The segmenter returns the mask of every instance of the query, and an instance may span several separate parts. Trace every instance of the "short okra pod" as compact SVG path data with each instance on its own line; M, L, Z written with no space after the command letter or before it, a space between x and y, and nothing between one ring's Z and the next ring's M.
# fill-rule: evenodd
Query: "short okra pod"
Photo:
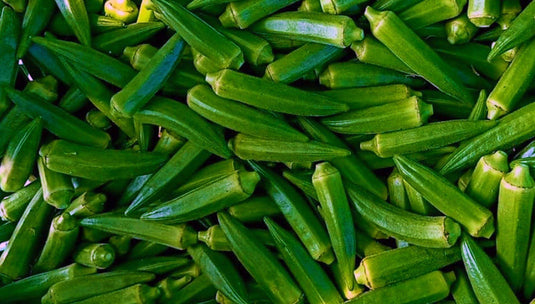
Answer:
M183 194L219 178L230 174L243 168L243 164L235 159L227 159L209 165L199 169L189 180L178 188L173 194Z
M468 42L474 37L478 30L478 28L473 24L471 22L466 15L462 15L445 23L445 26L447 35L447 39L449 43L454 45L459 44L463 44Z
M396 155L394 160L399 171L407 182L420 193L436 208L442 213L459 222L472 236L489 238L495 231L493 214L488 209L484 208L458 189L455 185L451 184L447 179L431 169L417 162L402 156Z
M173 271L178 269L183 266L188 264L191 260L189 258L178 256L156 256L154 257L150 257L131 260L124 262L114 267L113 266L113 271L118 270L141 271L153 273L158 275L161 274L166 274Z
M275 216L282 214L280 210L273 200L267 196L254 196L249 198L238 204L228 207L228 213L235 218L243 222L256 222L261 221L263 217L270 216L268 217Z
M152 287L148 285L144 284L137 284L125 288L84 299L74 303L81 304L97 304L106 302L111 301L108 303L121 303L144 304L148 304L153 303L158 299L160 295L160 290L156 287Z
M202 303L201 301L212 299L215 297L217 290L213 285L212 282L207 275L204 273L194 278L191 282L177 290L174 290L164 299L163 304L177 304L198 303Z
M477 244L470 236L463 234L461 238L461 252L464 265L473 290L477 298L480 303L507 303L516 304L520 303L514 293L505 279L491 259Z
M459 15L463 10L468 0L442 0L438 1L430 0L424 0L417 3L399 13L399 17L410 27L414 29L418 29L438 22L453 18Z
M501 5L501 1L497 0L468 0L467 15L470 20L470 22L477 26L477 27L484 28L488 27L494 23L500 16Z
M229 147L237 157L247 160L285 162L300 161L313 161L328 160L348 156L352 153L349 150L332 145L316 141L301 142L277 140L257 137L240 133L233 138L229 140Z
M365 63L371 64L398 71L404 73L410 74L414 72L398 58L385 46L380 42L374 38L369 36L360 41L356 41L351 44L351 48L355 53L359 61Z
M115 260L116 253L112 246L107 243L91 243L89 244L83 244L77 248L73 255L73 260L77 263L89 267L93 267L99 269L105 269L112 265Z
M293 39L302 41L333 45L342 48L349 46L353 41L363 39L364 35L363 30L356 26L354 22L350 17L342 15L330 15L313 12L284 12L273 15L262 20L255 24L252 28L253 32L266 33L282 37L286 37L291 36ZM306 27L306 31L302 30Z
M358 283L363 284L372 289L376 289L419 276L432 271L437 270L461 260L460 248L457 246L445 249L429 248L414 246L406 247L385 251L378 254L364 257L359 266L355 271L355 276Z
M372 151L381 157L390 157L396 154L404 154L418 152L441 147L456 143L480 134L496 125L496 122L488 121L452 120L432 123L412 129L376 134L372 140L361 142L360 147L363 150L367 150Z
M488 208L492 207L497 201L500 184L501 179L509 169L507 157L506 153L502 151L496 151L498 152L481 157L477 163L469 183L466 189L465 193L484 206Z
M403 178L399 172L395 168L387 179L387 186L389 195L389 201L394 205L402 209L407 210L411 208L405 185Z
M243 54L239 47L204 21L179 4L166 0L153 0L154 5L162 15L164 22L170 26L193 48L197 50L204 55L217 64L219 68L239 68L244 62Z
M126 23L130 23L134 21L138 17L139 10L135 2L130 0L107 0L104 5L104 10L106 15L118 20L122 21Z
M198 232L198 237L199 241L205 243L210 249L218 251L232 251L229 242L222 229L220 225L213 225L206 230ZM273 239L269 232L267 230L259 229L251 229L251 231L255 236L263 245L270 246L275 246Z
M379 12L368 6L365 15L371 25L371 30L375 37L385 45L412 70L435 86L440 90L466 103L470 103L472 97L465 87L457 80L450 68L443 60L396 15L391 12ZM432 1L426 0L418 4L430 5L434 7L439 7Z
M435 217L419 215L403 210L384 201L366 190L354 185L346 185L350 199L351 199L357 211L362 217L378 226L380 230L392 236L418 246L437 248L448 248L454 245L461 232L461 226L449 218L444 216L435 216ZM397 218L395 222L391 221L387 222L383 218Z
M4 197L0 203L0 218L4 221L17 222L21 217L24 211L31 200L35 195L40 188L40 181L35 181L30 184L26 186L12 194L8 196Z
M43 193L43 197L48 204L58 209L66 209L70 204L74 194L74 189L70 177L64 174L50 170L46 167L44 158L39 157L37 161L37 165L42 189Z
M139 219L125 217L114 214L100 214L81 220L80 225L86 227L115 234L130 236L137 239L153 242L177 249L184 249L193 244L197 243L197 233L191 228L185 224L177 225L167 225L139 220Z
M3 71L0 76L0 86L7 86L14 87L16 79L18 67L16 52L19 45L19 37L21 29L21 25L15 12L10 7L0 8L0 49L2 50L0 56L0 64L3 68ZM0 88L0 114L3 115L6 110L8 110L10 103L3 88Z
M269 80L255 77L226 69L215 73L210 73L206 75L206 80L218 96L239 101L262 109L289 114L308 116L324 116L338 113L346 111L349 107L335 101L331 98L308 92L280 83L276 83Z
M112 271L102 273L94 274L73 278L59 282L51 286L46 294L42 299L42 303L47 304L63 304L78 301L128 287L136 284L150 282L155 278L155 275L147 272L119 271Z
M53 219L49 229L45 244L33 268L33 273L39 273L55 269L62 264L74 248L78 235L79 230L77 220L68 214L62 214Z
M321 119L321 123L336 133L347 134L373 134L408 129L420 126L426 123L428 119L433 113L433 106L422 101L419 97L414 96L406 99L386 104L359 110L355 110Z
M301 303L303 299L303 295L288 273L282 266L272 253L259 242L250 231L246 228L237 220L225 213L218 213L218 220L230 243L232 250L241 263L252 276L266 291L269 298L278 303Z
M512 290L517 291L522 287L526 270L526 262L531 229L531 218L535 196L535 182L530 175L529 168L525 165L517 164L512 167L511 173L505 174L500 183L497 212L497 222L496 253L498 265Z
M166 26L160 22L147 22L145 23L137 23L131 24L124 28L108 31L99 35L94 37L92 44L95 49L111 54L116 56L122 54L125 47L131 46L146 41L152 37Z
M75 1L71 0L55 0L57 6L64 17L68 25L73 31L78 40L85 46L91 46L91 31L88 14L84 2Z

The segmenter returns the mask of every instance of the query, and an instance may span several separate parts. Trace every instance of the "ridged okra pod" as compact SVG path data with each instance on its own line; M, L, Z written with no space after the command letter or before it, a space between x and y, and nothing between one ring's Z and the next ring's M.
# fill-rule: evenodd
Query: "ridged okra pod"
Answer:
M484 208L458 189L455 185L451 184L447 179L431 169L415 161L411 160L406 157L397 155L394 159L396 166L406 181L419 192L436 208L442 213L459 222L472 236L489 238L495 231L493 214L488 209Z
M8 196L4 197L0 203L0 217L3 221L16 222L20 219L26 207L37 192L40 188L40 181L34 181L21 189L12 194Z
M481 157L477 163L469 183L465 191L465 193L482 205L488 208L492 207L497 201L501 178L506 174L509 169L509 167L506 153L502 151L496 151L498 152Z
M153 0L154 5L161 14L164 22L173 28L191 47L195 49L215 63L220 69L229 68L239 69L244 61L243 54L239 47L203 20L188 10L178 3L166 0Z
M445 28L448 42L453 45L463 44L467 43L474 37L478 30L478 28L473 24L471 22L466 15L461 15L445 23Z
M106 15L118 20L122 21L126 23L130 23L134 21L139 13L139 9L134 1L128 0L109 0L104 3L104 11Z
M453 18L459 15L462 11L468 0L441 0L437 1L431 0L424 0L406 9L399 13L399 17L410 27L414 29L418 29L442 21Z
M160 295L160 290L156 287L152 287L148 285L144 284L136 284L131 286L114 291L98 295L75 302L75 303L80 304L94 304L105 303L109 301L109 303L121 303L144 304L154 303L158 299Z
M390 203L402 209L406 210L410 210L410 204L405 185L403 178L399 172L395 168L388 177L387 180L388 195Z
M374 134L413 128L423 125L433 113L433 106L424 102L419 98L414 96L409 98L395 102L359 110L355 110L321 119L321 123L336 133L347 134Z
M413 187L404 179L404 185L409 203L410 206L408 210L418 214L425 215L434 215L438 214L437 210L424 198L420 192L419 192Z
M68 25L72 30L77 38L83 45L90 46L91 44L91 30L87 10L84 2L69 0L55 0L56 4Z
M351 44L351 49L355 52L357 59L361 62L375 65L394 70L404 73L410 74L414 72L390 51L387 47L377 40L375 38L367 36L362 41L356 41Z
M531 218L535 196L535 182L530 175L529 168L525 165L517 164L512 167L511 172L505 175L501 180L498 200L497 217L496 254L498 265L513 291L518 291L521 287L523 283L526 270L526 264L531 228Z
M70 177L64 174L50 170L46 166L43 158L39 157L37 161L37 165L42 189L43 193L43 197L48 204L58 209L66 209L70 204L74 194L74 189Z
M363 30L356 26L355 22L349 16L339 15L330 15L313 12L284 12L273 15L262 20L255 24L252 28L253 32L262 33L267 33L284 38L290 38L294 40L333 45L342 48L349 46L354 40L362 40L364 36Z
M310 92L305 91L280 83L276 83L269 80L255 77L242 73L226 69L215 73L210 73L206 75L206 80L218 96L239 101L262 109L289 114L307 116L325 116L347 111L348 107L335 101L331 98Z
M134 23L122 28L120 28L102 33L94 37L92 44L94 48L103 52L116 56L121 55L126 47L140 43L150 39L166 26L160 22L146 22L144 23Z
M100 193L85 192L79 196L71 202L71 203L62 213L67 213L71 216L78 218L83 218L97 214L103 211L105 203L107 199L105 195Z
M471 304L477 304L479 303L473 291L468 278L465 270L461 267L455 267L455 273L456 279L451 288L451 294L456 303Z
M183 194L219 178L230 174L243 168L243 164L235 159L230 159L224 160L211 164L200 169L185 183L180 186L173 194Z
M3 71L0 76L0 87L9 86L14 87L18 69L16 52L19 45L19 34L20 36L21 25L15 12L10 7L0 8L0 51L0 64L3 68ZM9 109L10 103L6 93L3 88L0 88L0 114L4 114L5 111Z
M419 276L432 271L437 270L461 260L460 248L457 246L445 249L431 248L427 248L415 246L407 246L409 247L399 248L382 252L378 254L364 257L359 266L355 271L355 276L358 283L365 285L372 289L376 289Z
M77 263L89 267L100 269L105 269L111 266L114 262L116 257L116 253L114 249L110 244L106 243L91 243L80 245L73 254L73 260Z
M260 179L257 172L236 171L190 191L178 197L157 206L142 214L141 219L148 221L155 221L169 223L180 223L198 219L219 211L242 201L251 195Z
M496 122L488 121L452 120L440 122L432 123L419 127L406 130L377 134L369 141L360 142L360 149L371 151L381 157L390 157L396 154L404 154L418 152L441 147L462 141L484 132L485 131L496 125Z
M454 245L461 232L459 224L447 217L443 216L425 216L412 213L399 208L384 201L366 190L354 185L346 185L349 196L358 213L365 219L375 224L383 232L398 239L403 240L418 246L436 248L448 248ZM397 219L395 221L384 221L385 218Z
M226 213L218 213L218 220L230 243L232 250L240 262L246 269L260 286L265 290L269 298L275 303L301 303L303 300L303 294L291 277L271 252L265 247L237 220Z
M272 14L281 9L298 1L296 0L248 0L244 1L233 1L227 4L226 8L219 18L222 25L226 27L235 27L243 29L248 27L252 24L261 19Z
M483 28L489 27L500 17L501 9L501 1L497 0L468 0L467 15L471 22L478 27Z
M68 214L62 214L53 219L49 229L45 244L33 268L33 273L39 273L55 269L62 264L74 248L78 235L79 229L76 219Z
M219 225L213 225L206 230L198 232L198 237L199 241L205 243L210 249L218 251L232 251L229 242L222 229ZM274 242L272 237L268 231L263 229L251 229L251 231L255 236L263 245L270 246L275 246Z
M505 279L491 259L475 241L470 236L463 234L461 238L461 252L464 265L473 290L480 304L481 303L505 303L516 304L520 303L514 293Z
M190 283L179 289L172 292L167 298L163 300L163 304L176 304L199 303L204 303L201 301L207 301L213 299L215 297L217 290L213 285L211 281L207 275L203 273L193 279Z
M268 196L254 196L249 198L238 204L229 207L227 211L232 216L242 222L257 222L262 220L266 216L276 216L281 214L280 210L273 200Z
M114 234L130 236L137 239L153 242L177 249L184 249L193 244L197 243L197 233L191 228L185 224L177 225L167 225L139 220L140 219L130 218L114 214L107 214L105 213L86 218L80 221L80 225L86 227L96 229Z
M385 45L403 62L416 73L428 81L440 90L449 95L466 103L471 103L472 97L465 87L459 82L446 63L393 12L379 12L368 6L365 15L371 25L371 30L374 36ZM427 0L419 4L428 2L435 7L435 2Z

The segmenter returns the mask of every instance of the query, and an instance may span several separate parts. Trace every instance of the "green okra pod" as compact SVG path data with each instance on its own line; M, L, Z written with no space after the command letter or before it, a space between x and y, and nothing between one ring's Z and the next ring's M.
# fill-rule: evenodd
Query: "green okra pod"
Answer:
M308 137L296 130L283 120L270 114L235 101L227 100L216 95L208 85L197 85L189 90L187 96L187 102L189 107L196 112L207 119L227 128L247 134L261 137L279 139L289 141L295 141L304 142L308 141Z
M219 178L230 174L241 169L243 169L243 165L235 159L227 159L209 165L204 167L199 170L185 183L178 188L173 194L183 194L199 187L205 184L213 181Z
M75 303L80 304L97 304L110 301L114 303L121 303L144 304L154 303L158 299L160 295L160 290L156 287L152 287L148 285L144 284L137 284L127 287L114 291L98 295L75 302Z
M133 246L129 252L126 256L127 260L133 260L140 259L148 257L153 257L165 252L169 248L166 246L158 243L147 241L141 241Z
M248 27L252 24L261 19L272 14L281 9L298 1L296 0L285 0L281 1L265 0L249 0L245 1L233 1L227 4L226 8L222 15L219 18L222 25L226 27L237 27L243 29Z
M207 230L198 232L198 237L199 241L204 242L210 249L218 251L232 251L229 242L222 229L219 225L212 225ZM275 246L273 239L269 232L269 231L261 229L251 229L251 231L255 236L263 245L270 246Z
M83 219L80 223L81 226L92 228L115 234L131 236L134 238L153 242L177 249L184 249L193 244L197 243L197 234L188 226L184 224L178 225L167 225L130 218L114 214L101 214Z
M77 87L71 87L62 97L58 103L59 108L60 107L69 113L74 113L80 110L86 106L89 102L89 101L85 94Z
M86 46L91 46L91 31L88 14L85 6L84 2L80 1L68 0L55 0L56 4L68 25L72 30L80 43Z
M111 266L115 260L116 255L115 251L111 245L107 243L92 243L80 245L73 254L73 259L75 262L84 266L97 268L98 269L105 269Z
M32 270L34 274L48 271L58 268L65 260L74 248L78 235L79 229L76 219L68 214L63 214L54 218L52 221L45 244Z
M484 89L479 92L478 98L468 118L468 120L475 121L480 121L485 119L487 115L486 103L487 95L486 91Z
M375 38L367 36L362 41L356 41L351 44L351 48L355 53L360 62L371 64L394 70L408 74L413 74L414 72L398 58L385 46Z
M471 103L472 97L465 87L455 77L447 64L420 38L393 12L379 12L368 6L365 15L371 25L371 30L374 36L385 45L402 61L417 74L428 81L440 90L449 95L466 103ZM435 7L435 2L426 0L418 4L430 5Z
M496 254L498 265L513 291L518 291L522 286L526 269L526 264L531 228L531 218L535 194L535 182L530 175L529 169L526 165L520 164L512 165L511 173L505 174L500 183L497 211L497 225L496 248Z
M24 13L22 24L22 29L20 37L20 43L17 49L17 53L16 54L17 58L23 58L26 54L31 44L31 40L32 36L40 35L50 21L56 6L54 0L28 0L28 4ZM69 28L71 27L65 23L65 27Z
M155 278L155 275L147 272L119 271L111 271L107 272L77 277L59 282L51 286L46 294L42 299L42 303L47 304L59 304L70 303L125 288L136 284L150 282Z
M176 271L172 273L169 277L174 278L179 278L179 277L187 275L192 277L195 278L199 277L202 273L200 268L197 263L192 262L187 265L182 267Z
M456 303L471 304L477 304L479 303L473 291L468 278L465 270L461 267L455 267L455 273L456 279L451 288L451 294Z
M394 160L399 171L407 182L436 208L442 213L450 217L458 222L472 235L476 237L481 237L490 238L495 231L493 214L487 209L477 203L448 181L447 179L431 169L415 161L411 160L404 156L396 155Z
M520 303L505 279L491 259L470 236L463 234L461 238L461 252L464 265L473 290L477 298L480 303Z
M357 284L353 277L353 288L349 289L344 283L341 276L342 270L344 266L335 261L330 265L332 275L334 278L335 283L345 299L350 300L356 297L364 292L365 288L362 286Z
M177 290L175 290L162 302L165 304L175 304L198 303L203 303L201 302L212 299L215 297L217 290L213 285L212 282L207 275L203 273L192 280L189 284Z
M310 171L285 170L282 175L286 179L300 190L306 195L316 201L318 201L317 193L312 183L312 176L314 172Z
M201 9L207 7L218 4L225 4L236 1L234 0L194 0L189 3L188 3L186 7L191 10Z
M135 2L130 0L107 0L104 5L104 11L106 15L118 20L122 21L126 23L130 23L134 21L138 15L139 10Z
M220 69L229 68L233 68L238 69L244 62L243 54L239 47L197 16L192 13L181 5L167 0L153 0L154 5L163 16L163 21L173 28L189 45L214 62Z
M234 153L238 157L245 160L270 161L281 162L304 161L312 161L328 160L347 156L351 154L349 150L332 145L316 141L300 142L262 138L240 133L228 141L229 147Z
M421 126L426 123L428 119L433 113L433 106L422 101L419 97L414 96L409 98L395 102L359 110L355 110L321 119L321 123L336 133L347 134L373 134L408 129Z
M439 91L435 90L422 90L422 98L428 103L432 105L435 114L451 118L462 119L466 119L470 114L473 108L473 104L463 103Z
M471 22L478 27L483 28L490 27L500 16L501 5L501 1L497 0L468 0L467 15Z
M264 290L256 283L246 283L246 286L250 303L262 304L266 304L271 303ZM219 291L216 294L216 302L222 304L233 304L236 303L232 301L227 297Z
M148 152L137 152L126 150L103 149L79 145L74 143L62 140L56 140L40 148L40 154L47 168L53 171L94 180L101 180L105 181L110 180L131 178L152 172L164 164L167 159L166 155L160 153Z
M1 8L0 17L0 64L3 68L3 71L0 76L0 87L7 86L14 87L17 75L18 68L16 52L19 45L19 37L21 29L21 25L15 12L10 7ZM10 104L7 94L3 88L0 88L0 116L9 108Z
M218 216L219 223L228 239L232 250L242 264L255 280L266 292L269 298L276 303L301 303L303 295L290 276L273 254L258 241L251 232L238 221L226 213L220 212Z
M87 227L82 227L81 235L81 239L84 241L89 242L99 242L103 241L111 236L111 234L100 230L94 229Z
M409 210L418 214L425 215L434 215L438 214L437 210L422 196L422 194L415 189L408 183L404 179L404 185L407 195L410 207Z
M445 23L445 26L447 37L448 42L453 45L460 44L464 44L470 41L474 37L478 30L478 27L471 23L471 22L466 15L461 15Z
M188 275L186 275L178 278L168 277L158 282L157 286L160 291L160 301L164 301L168 300L172 297L174 292L178 291L188 284L192 281L193 277Z
M267 79L258 78L230 70L226 69L213 73L206 74L206 80L218 96L239 101L262 109L289 114L307 116L323 116L330 115L346 111L349 107L335 101L331 98L323 96L291 87L285 84L273 82Z
M342 14L342 13L350 15L353 10L361 5L367 1L364 0L320 0L321 7L323 12L330 14Z
M137 259L124 262L114 267L113 266L113 271L118 270L141 271L148 272L156 274L166 274L173 271L178 269L183 266L188 264L191 260L189 258L178 256L156 256L154 257L150 257Z
M399 17L410 27L414 29L418 29L442 21L456 17L462 12L468 0L441 0L437 1L431 0L424 0L417 3L399 13Z
M494 153L487 155L481 157L477 163L469 183L466 189L465 193L484 206L488 208L492 207L497 201L500 184L501 179L509 169L509 167L506 153L502 151L498 151Z
M387 182L388 193L390 203L402 209L406 210L410 210L411 206L410 205L408 194L405 187L405 183L400 173L395 168L388 177Z
M113 235L108 240L108 242L112 248L113 248L117 258L118 258L122 257L126 255L130 249L132 239L133 238L129 236Z
M317 260L329 265L334 259L328 234L302 196L283 178L260 164L250 161L249 164L259 173L263 180L265 188L268 194L275 202L292 228L303 243L312 257Z
M100 193L85 192L79 196L71 202L71 203L62 213L68 213L70 216L78 218L83 218L97 214L103 211L105 203L107 199L105 195Z
M424 0L376 0L372 5L373 8L379 10L386 11L384 10L389 10L397 13L402 11L416 4L423 1Z
M148 221L159 221L167 223L180 223L198 219L219 211L232 205L240 202L247 198L253 193L260 178L257 172L235 171L235 172L217 179L211 182L157 206L142 214L141 219Z
M166 26L160 22L147 22L145 23L134 23L122 28L105 32L93 38L92 45L96 49L116 56L122 54L124 48L144 42L152 37Z
M253 32L262 33L267 33L284 38L289 38L302 41L333 45L342 48L349 46L354 40L362 40L364 36L363 30L356 26L354 22L350 17L342 15L330 15L313 12L295 12L286 12L275 14L260 21L251 27Z
M497 22L502 30L505 30L510 27L512 22L522 10L522 6L519 0L502 0L501 11L500 16L497 21Z
M432 123L419 127L406 130L376 134L372 140L361 142L360 149L371 151L381 157L390 157L396 154L404 154L418 152L441 147L462 141L482 133L496 125L491 121L450 120L449 120L440 122Z
M273 61L274 57L272 49L270 44L264 39L254 34L244 30L231 29L219 27L217 28L220 32L240 47L242 51L244 56L244 60L249 63L256 66L269 63Z
M437 248L448 248L454 245L461 232L461 226L449 218L444 216L427 216L419 215L409 212L387 203L359 186L346 184L349 196L353 203L357 211L362 217L376 225L382 231L397 238L418 246ZM396 219L396 221L384 221L384 218L389 218Z
M0 218L4 221L14 222L18 222L27 206L31 200L35 195L40 188L40 181L34 181L21 189L10 195L3 198L0 203Z
M226 158L230 156L230 152L226 144L222 135L216 131L215 127L209 123L184 104L177 101L161 97L155 97L148 104L134 115L134 119L140 123L157 125L165 128L169 132L185 137L202 148L215 154Z
M43 158L39 157L37 161L37 165L42 189L43 193L43 197L48 204L58 209L64 209L69 206L74 195L74 188L70 179L67 175L50 170L46 166Z
M91 29L91 33L97 34L113 30L119 29L125 27L125 23L121 21L107 16L99 15L100 11L96 13L92 13L88 11L88 16ZM74 36L74 33L67 23L64 17L60 14L56 14L56 15L52 17L47 27L47 30L59 36L64 36L69 37Z
M281 214L280 210L273 200L268 196L253 196L240 203L229 207L227 211L232 216L242 222L256 222L261 221L264 217L269 216L276 216ZM1 209L1 202L0 207Z
M358 283L363 284L372 289L376 289L419 276L432 271L438 270L461 260L460 248L456 246L447 249L429 248L414 246L410 246L386 251L373 255L364 257L359 266L355 271L355 276Z

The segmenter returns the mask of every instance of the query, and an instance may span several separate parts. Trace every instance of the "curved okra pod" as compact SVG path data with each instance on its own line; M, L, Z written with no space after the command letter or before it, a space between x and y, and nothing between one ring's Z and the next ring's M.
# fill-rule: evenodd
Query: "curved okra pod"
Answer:
M535 35L535 3L529 3L512 22L509 27L501 34L496 43L487 57L489 61L508 50L509 50L527 41Z
M173 193L178 195L186 193L203 185L213 181L221 177L226 176L236 171L243 169L243 165L235 159L227 159L209 165L204 167L199 170Z
M321 123L336 133L347 134L373 134L408 129L421 126L426 123L428 119L433 113L433 106L422 101L419 97L414 96L409 98L395 102L359 110L355 110L321 119Z
M478 204L465 194L460 191L457 187L449 182L446 178L429 168L403 156L395 155L394 160L399 171L407 182L436 208L442 213L459 222L472 236L489 238L495 231L493 214L487 209Z
M399 13L399 17L406 23L406 25L413 29L417 29L456 17L462 12L468 0L424 0L417 3Z
M64 17L68 25L73 31L75 35L82 45L89 46L91 45L91 31L88 14L86 8L84 1L66 0L55 0L57 6Z
M46 27L50 21L56 6L54 0L28 0L28 4L25 11L22 23L22 30L20 38L20 43L17 49L17 58L23 58L31 44L31 38L40 34ZM69 25L65 24L65 27L69 28Z
M39 273L55 269L62 264L74 248L77 240L79 230L77 220L68 214L63 214L54 218L52 221L45 244L32 270L35 273Z
M63 304L78 301L128 287L136 284L149 282L155 279L155 275L147 272L119 271L111 271L107 272L77 277L59 282L51 286L46 294L42 299L42 303L47 304Z
M335 101L331 98L298 89L282 83L276 83L271 81L226 69L213 73L206 74L206 80L218 96L239 101L262 109L289 114L307 116L323 116L330 115L346 111L349 107Z
M219 223L226 235L232 250L242 264L255 280L263 287L270 299L277 303L301 303L303 299L303 295L290 276L273 254L256 239L254 235L237 220L226 213L220 212L218 216Z
M240 1L228 3L224 12L219 18L222 25L226 27L237 27L241 29L247 28L252 24L261 19L272 14L281 9L298 1L296 0L260 0L262 1L254 0L248 0L246 1Z
M526 269L526 262L531 229L531 218L535 196L535 182L530 175L529 168L525 165L517 164L512 167L511 172L505 175L501 180L498 200L497 219L496 254L498 265L513 291L518 291L522 286Z
M243 222L256 222L260 221L265 217L277 216L281 214L281 212L279 208L272 199L268 196L254 196L249 198L238 204L232 206L228 208L227 212L233 217ZM1 202L0 207L1 209Z
M516 304L520 303L507 282L491 259L476 243L470 236L463 234L461 238L461 252L464 265L473 290L477 298L480 303L507 303Z
M230 157L230 152L225 142L224 138L220 132L217 132L214 126L209 123L199 115L182 103L177 101L161 97L155 97L143 108L134 115L134 119L140 123L157 125L166 129L172 134L176 134L184 137L203 148L219 156L226 158Z
M147 272L153 273L159 275L168 273L176 270L186 265L191 261L189 258L178 256L155 256L153 257L141 258L124 262L112 268L113 271L118 270L142 271Z
M104 10L106 15L118 20L122 21L126 23L130 23L134 21L138 16L139 10L137 6L134 1L128 0L107 0L104 5Z
M287 141L257 137L240 133L229 140L229 147L239 159L263 161L288 162L309 162L313 162L323 160L329 160L348 156L352 153L349 150L332 145L316 141L301 142Z
M363 284L372 289L376 289L419 276L429 272L437 270L461 260L460 248L457 246L445 249L429 248L414 246L410 246L386 251L373 255L364 257L359 266L355 271L355 276L358 283Z
M492 207L497 201L501 179L509 169L507 154L502 151L496 151L498 152L481 157L477 163L467 187L465 193L484 206L488 208Z
M371 151L381 157L390 157L396 154L404 154L424 151L429 149L438 148L462 141L482 133L496 125L491 121L451 120L447 121L432 123L419 127L406 130L376 134L372 140L361 142L360 149Z
M114 291L98 295L75 302L75 303L80 304L87 304L114 303L128 303L139 304L154 303L160 296L160 290L156 287L152 287L148 285L144 284L136 284L131 286Z
M115 261L116 253L112 246L107 243L92 243L81 245L73 254L73 260L77 263L89 267L100 269L105 269L109 267Z
M6 110L10 107L10 103L6 93L2 87L7 86L14 87L18 69L18 63L16 54L17 48L19 45L19 38L21 27L20 22L15 12L10 7L5 7L1 9L0 16L0 66L2 66L2 73L0 73L0 115L3 115Z
M501 1L493 0L468 0L467 15L471 23L472 23L478 27L483 28L489 27L500 17L501 5Z
M141 43L149 39L165 27L164 23L158 22L147 22L145 23L137 23L131 24L124 28L108 31L99 35L94 37L92 44L94 48L103 52L117 56L123 53L124 48Z
M26 186L12 194L8 196L4 197L0 203L0 218L4 221L14 222L18 222L27 206L31 200L35 195L40 188L40 181L35 181L30 184Z
M384 201L359 186L346 184L349 196L358 212L365 219L375 224L382 231L397 238L418 246L437 248L448 248L454 245L461 232L460 226L455 222L449 218L444 216L435 216L435 217L419 215L403 210ZM385 218L396 219L395 221L384 221Z
M163 17L163 21L173 28L190 46L209 58L220 68L233 68L238 69L244 62L243 54L239 47L204 21L179 4L166 0L153 0L155 7L159 10Z
M62 140L55 140L50 143L42 147L39 153L43 159L45 164L48 169L73 176L81 177L94 180L110 180L131 178L152 172L161 166L167 160L167 156L161 153L147 152L137 152L126 150L103 149L79 145L74 143Z
M164 245L178 249L184 249L193 244L197 243L197 233L184 224L178 225L165 225L157 223L144 221L138 219L130 218L113 214L102 214L83 219L80 223L81 226L88 227L115 234L131 236L137 239L149 241Z
M474 37L478 30L478 27L471 23L471 22L466 15L461 15L445 23L445 26L447 37L448 42L453 45L459 44L463 44L468 42Z
M74 195L74 189L70 177L64 174L53 171L46 167L43 158L39 157L37 161L37 165L43 193L43 197L46 202L57 209L64 209L69 206Z
M466 103L471 103L472 96L467 90L457 79L448 65L420 38L397 16L392 12L379 12L368 6L365 15L371 25L371 30L374 36L385 45L400 59L411 69L442 91ZM433 1L425 0L419 4L430 3L433 7L437 6Z

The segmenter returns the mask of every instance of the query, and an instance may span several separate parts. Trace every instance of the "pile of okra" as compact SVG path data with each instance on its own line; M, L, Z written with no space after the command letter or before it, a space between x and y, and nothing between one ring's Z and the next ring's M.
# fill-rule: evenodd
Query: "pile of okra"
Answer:
M90 304L215 303L407 304L412 303L502 304L535 303L535 223L532 219L535 195L535 1L492 0L2 0L0 8L0 303Z

